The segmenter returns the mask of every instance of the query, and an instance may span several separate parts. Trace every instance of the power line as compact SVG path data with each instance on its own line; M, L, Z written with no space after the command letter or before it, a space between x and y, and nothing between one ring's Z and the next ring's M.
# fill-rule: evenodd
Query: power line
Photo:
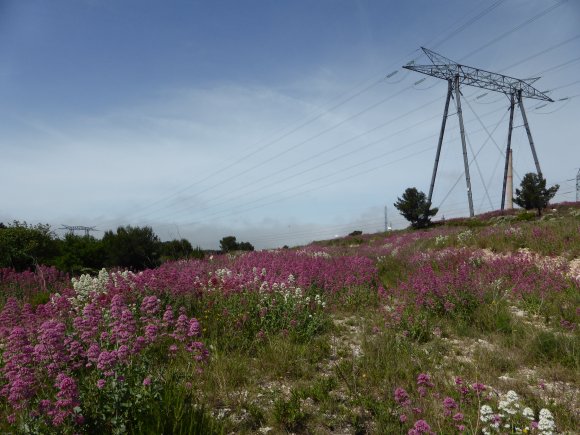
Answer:
M511 29L494 38L490 41L474 50L460 59L459 60L464 60L485 49L508 36L515 32L532 23L543 17L554 10L558 8L567 2L567 0L561 0L561 1L543 10L539 13L528 19Z
M270 197L279 195L313 183L333 176L339 174L343 174L345 169L311 180L300 185L271 194L253 201L247 202L243 205L236 208L232 208L230 213L224 214L230 210L222 210L206 216L202 219L185 224L194 225L207 220L227 217L270 205L301 195L333 185L368 173L413 157L433 149L433 145L411 154L389 162L383 163L377 166L360 171L351 175L332 182L303 191L281 198L251 207L241 208L250 204L262 201ZM347 168L349 170L367 163L376 161L378 157L376 156L372 158L358 163ZM420 143L429 138L429 137L411 143ZM389 155L392 153L392 150L383 154L382 156ZM407 148L410 144L405 145L401 149ZM483 130L478 130L473 133L479 132Z
M376 155L371 158L329 174L326 175L313 180L308 181L298 186L291 187L281 191L276 192L249 202L245 201L244 206L262 201L271 197L274 197L279 195L313 183L333 176L339 174L343 175L345 170L349 170L368 163L373 162L382 157L389 156L394 153L408 148L421 143L435 136L436 135L430 135L421 139L405 144L398 148L388 150L380 155ZM225 217L220 215L231 209L227 209L223 210L219 210L206 216L204 220L217 217ZM482 116L486 116L497 112L499 110L494 110ZM239 211L235 206L230 210L235 210L233 214L239 213ZM366 173L364 170L357 175L362 175ZM308 190L308 192L318 189L317 188ZM477 133L483 130L478 130L473 133ZM261 206L250 208L255 209ZM334 184L337 182L333 182L329 184ZM305 191L299 194L307 193ZM296 195L292 195L291 197L298 196ZM230 213L225 216L231 215ZM279 202L278 200L273 202Z
M237 189L238 191L254 185L258 184L262 181L269 181L269 187L299 176L343 158L352 155L402 133L407 131L433 119L437 116L424 119L416 123L376 140L370 142L351 151L347 152L306 169L282 179L272 182L272 177L288 171L324 154L337 149L383 127L403 118L410 114L426 107L438 100L438 98L401 115L391 119L386 122L379 125L331 146L326 149L275 172L269 174L242 186ZM207 202L212 202L225 196L231 196L230 191L223 194L213 197ZM204 207L202 210L215 207L225 203L229 202L229 199L208 207ZM178 213L191 210L191 206L176 210L175 213ZM244 195L251 194L261 190L261 187L245 193ZM237 198L240 194L232 196ZM201 211L197 208L196 211Z
M312 156L310 156L295 164L287 167L276 173L279 174L293 168L298 165L306 161L319 156L329 151L337 148L369 133L387 125L395 121L405 117L421 108L421 105L419 107L379 125L379 126L373 128L333 146ZM271 179L271 175L268 175L241 187L244 188L256 184L266 179ZM176 211L178 213L191 209L187 206ZM210 201L211 202L228 194L227 193L216 197L211 198ZM424 105L423 107L433 104L438 99L434 99ZM510 68L530 58L530 56L510 66ZM492 139L494 144L500 153L503 153L493 138ZM470 104L468 98L466 100L476 117L478 117L477 113L475 112ZM577 82L573 82L557 88L561 88L575 84ZM342 156L350 155L357 151L355 151L344 154ZM556 49L559 45L558 43L556 46L553 46L549 49ZM303 171L298 174L293 175L295 176L303 174L306 171ZM372 143L370 145L380 142L380 140ZM325 163L316 166L319 167L327 163ZM542 50L542 54L546 52L546 50ZM331 161L335 161L339 158L335 158ZM292 177L287 177L284 181L290 178ZM223 202L216 205L217 206L221 205ZM509 68L505 68L501 71L508 69ZM256 192L255 191L250 192L248 193ZM481 120L479 120L482 125ZM394 134L400 133L398 132Z
M278 156L275 156L236 175L224 180L216 185L212 186L197 194L202 193L230 181L240 175L247 173L268 162L273 160L275 158L279 157L280 153ZM331 128L319 133L313 137L308 138L307 140L300 143L291 148L286 150L281 153L282 155L295 148L302 145L307 142L320 135L325 133L335 128L336 127L331 127ZM559 47L565 43L569 41L576 38L570 38L555 45L541 51L540 53L544 54L549 51L553 50ZM538 52L532 56L527 57L514 64L513 64L503 70L511 68L530 59L539 55ZM548 8L548 10L543 11L544 14L552 10L552 8ZM534 20L528 20L523 24L528 24ZM346 122L352 118L351 116L342 122ZM186 210L190 207L179 209L182 211ZM354 115L353 117L360 115L360 111L359 113ZM285 171L290 168L286 168L282 171ZM541 14L536 16L536 20ZM253 182L256 183L262 180L260 180ZM510 34L510 32L506 32L506 34ZM520 29L522 25L518 26ZM370 110L369 108L364 110ZM319 153L317 156L321 154ZM222 197L225 195L221 195ZM214 200L217 198L213 198Z
M333 110L351 100L362 93L380 83L380 80L379 80L350 97L329 109L327 109L325 113L318 115L314 118L303 123L294 129L287 133L259 148L253 152L237 160L219 171L217 171L202 179L195 182L164 198L154 202L142 208L141 211L142 211L167 200L175 197L194 186L234 166L263 150L273 144L295 132L318 119L328 112ZM465 29L499 6L505 0L498 0L493 4L480 12L466 23L453 31L446 37L436 45L440 45L444 42ZM409 54L417 52L416 49Z

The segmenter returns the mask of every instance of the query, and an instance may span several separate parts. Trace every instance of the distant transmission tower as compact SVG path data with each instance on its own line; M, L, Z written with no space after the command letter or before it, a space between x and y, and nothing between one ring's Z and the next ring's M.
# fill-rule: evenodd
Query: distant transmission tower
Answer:
M385 230L383 231L387 232L388 230L388 221L387 206L385 206L384 209L384 226Z
M576 178L576 202L580 201L580 167L579 169Z
M421 47L431 61L433 65L406 65L402 67L414 71L448 81L448 88L441 128L429 192L428 201L430 205L432 197L448 112L449 104L455 90L455 94L461 137L470 216L474 217L474 213L471 184L467 154L465 131L460 96L460 84L477 87L492 91L503 93L510 98L510 117L503 183L501 209L504 210L508 167L508 161L511 148L511 138L513 127L513 117L516 101L520 109L530 145L538 175L542 175L534 144L523 103L523 97L553 102L551 98L536 89L532 85L538 78L523 80L459 64L428 49Z
M86 236L88 237L91 231L98 231L95 227L79 226L74 226L64 225L63 223L61 230L67 230L70 234L74 235L76 230L80 231L84 231Z

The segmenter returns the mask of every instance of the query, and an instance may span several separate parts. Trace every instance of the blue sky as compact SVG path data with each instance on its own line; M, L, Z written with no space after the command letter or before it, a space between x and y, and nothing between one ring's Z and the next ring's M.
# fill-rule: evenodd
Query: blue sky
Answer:
M580 103L580 4L577 0L401 1L116 1L110 0L58 1L0 1L0 189L0 221L21 220L72 225L94 225L102 231L121 225L151 225L162 238L185 237L206 248L216 247L220 237L231 234L265 248L342 235L358 228L370 233L384 227L384 205L395 229L406 225L391 205L407 186L428 189L447 84L399 68L407 62L428 63L418 50L423 45L459 62L521 78L543 75L535 85L558 101L545 107L533 100L525 102L542 169L549 183L561 184L558 200L574 200L574 178L580 163L578 147ZM464 110L470 148L471 172L476 213L500 207L502 154L507 134L507 98L464 87ZM446 217L468 214L457 119L450 116L433 200ZM517 111L514 135L515 183L534 166Z

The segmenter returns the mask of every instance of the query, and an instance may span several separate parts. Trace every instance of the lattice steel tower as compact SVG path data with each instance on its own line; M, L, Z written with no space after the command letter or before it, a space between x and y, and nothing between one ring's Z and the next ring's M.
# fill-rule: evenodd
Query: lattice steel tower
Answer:
M89 236L91 231L99 231L93 226L94 227L82 226L74 226L64 225L63 223L61 230L67 230L70 234L75 235L75 231L79 230L84 232L87 237Z
M433 65L405 65L404 68L448 81L448 89L435 160L428 197L429 205L431 203L448 113L449 104L455 90L455 95L462 143L464 167L467 188L470 217L474 216L472 193L463 117L461 106L461 98L460 85L467 85L502 93L510 98L510 116L503 182L501 209L504 210L509 156L511 147L511 139L513 127L513 118L516 100L520 109L530 145L538 176L542 175L532 136L523 103L523 97L553 102L551 98L536 89L532 85L538 78L523 80L463 65L455 62L428 49L422 47L423 51L431 61Z
M580 170L579 168L576 178L576 202L580 201Z

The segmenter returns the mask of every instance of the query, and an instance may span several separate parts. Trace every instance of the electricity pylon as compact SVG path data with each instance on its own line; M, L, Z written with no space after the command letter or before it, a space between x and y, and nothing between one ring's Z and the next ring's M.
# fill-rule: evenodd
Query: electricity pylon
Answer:
M91 231L99 231L93 226L94 227L80 226L74 226L64 225L64 223L60 229L65 230L67 230L70 234L74 235L75 230L80 230L85 232L85 236L87 236L88 237Z
M580 167L579 169L576 178L576 202L580 201Z
M523 80L463 65L453 61L428 49L422 47L423 51L431 61L433 65L405 65L404 68L448 81L448 88L444 111L427 203L431 204L432 197L445 129L450 100L455 92L457 111L459 122L463 153L464 169L466 180L470 217L474 216L472 193L466 144L465 131L461 106L461 98L460 85L472 86L504 94L510 98L510 116L503 183L501 209L504 210L509 156L511 147L511 138L513 127L513 117L516 101L521 112L538 175L542 178L542 174L523 103L523 97L553 102L551 98L536 89L532 85L538 78Z

